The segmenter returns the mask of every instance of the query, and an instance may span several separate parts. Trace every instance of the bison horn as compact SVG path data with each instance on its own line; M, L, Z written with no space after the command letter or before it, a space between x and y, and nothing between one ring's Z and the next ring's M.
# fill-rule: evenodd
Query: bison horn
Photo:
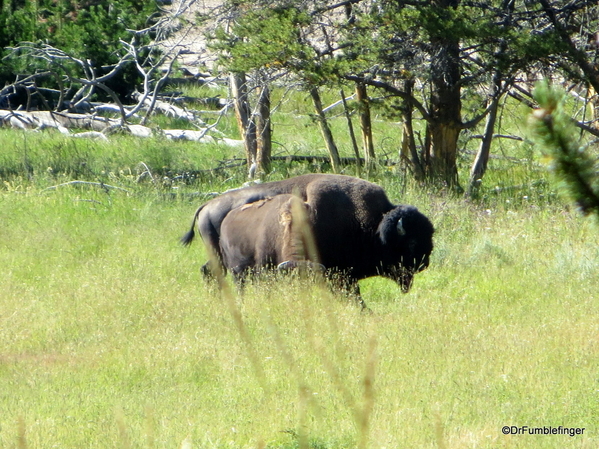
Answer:
M400 236L404 236L406 235L406 231L403 226L403 221L402 223L403 218L400 218L397 223L397 229L398 233Z

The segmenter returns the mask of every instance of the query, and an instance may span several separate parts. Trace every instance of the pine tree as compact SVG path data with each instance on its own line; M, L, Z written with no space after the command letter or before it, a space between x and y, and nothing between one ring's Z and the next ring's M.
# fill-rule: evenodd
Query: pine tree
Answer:
M541 107L533 111L531 120L536 140L548 151L548 155L552 160L552 167L557 176L562 180L568 192L583 214L588 215L593 214L599 219L599 169L597 162L586 148L580 146L571 118L564 111L564 93L555 89L550 88L545 82L535 88L535 99Z

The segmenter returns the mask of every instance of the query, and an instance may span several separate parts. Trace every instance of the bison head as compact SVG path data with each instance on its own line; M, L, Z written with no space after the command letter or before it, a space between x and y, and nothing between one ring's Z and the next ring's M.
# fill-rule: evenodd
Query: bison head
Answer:
M400 285L403 292L408 292L412 284L414 274L427 268L429 264L429 257L433 247L432 237L434 232L433 226L429 219L412 206L399 205L394 208L383 216L377 231L382 246L381 257L381 275L393 279Z

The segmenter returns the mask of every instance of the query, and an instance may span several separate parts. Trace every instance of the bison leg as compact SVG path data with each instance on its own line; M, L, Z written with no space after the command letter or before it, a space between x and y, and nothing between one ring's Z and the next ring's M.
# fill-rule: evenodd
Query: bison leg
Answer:
M212 281L216 280L220 276L225 276L227 272L226 267L219 262L221 261L215 261L213 258L203 265L200 269L203 276L206 280ZM219 266L215 266L216 263Z
M356 280L352 280L351 284L347 286L346 295L360 307L362 311L369 311L369 310L364 301L361 295L359 284Z
M242 294L245 288L248 276L248 271L247 267L237 266L230 270L232 275L239 294Z
M329 278L332 289L341 293L360 307L362 311L370 311L366 305L361 295L360 288L357 280L351 277L338 273L333 273Z

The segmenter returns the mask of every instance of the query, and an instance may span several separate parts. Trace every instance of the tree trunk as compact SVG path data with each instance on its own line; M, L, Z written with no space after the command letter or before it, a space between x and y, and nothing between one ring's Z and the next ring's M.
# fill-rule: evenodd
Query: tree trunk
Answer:
M484 134L476 157L470 172L467 194L470 197L475 196L482 179L486 171L490 153L491 146L498 110L499 97L495 97L492 102L491 109L487 116Z
M502 91L502 83L511 83L512 81L504 80L503 72L498 65L494 73L491 88L491 98L490 109L486 119L485 131L476 157L470 172L467 192L467 196L472 197L476 195L486 171L489 158L498 111L500 98ZM514 1L504 0L502 7L506 16L504 26L509 29L511 25L511 20L515 7ZM496 54L497 60L504 56L509 44L503 39Z
M457 142L461 127L451 123L437 122L430 124L431 142L431 151L429 165L429 177L432 181L442 183L451 189L460 190L458 179L457 164Z
M251 117L251 109L248 98L245 72L230 73L230 84L231 92L234 102L235 112L240 133L246 150L247 164L249 168L249 177L253 179L257 166L257 146L256 127Z
M402 140L401 154L406 160L410 161L415 179L418 181L423 181L425 176L424 175L423 163L420 158L417 151L412 121L413 119L413 106L408 102L406 102L402 109L402 113L404 122ZM414 80L409 79L404 82L404 91L411 96L412 94L414 84Z
M591 126L595 128L599 128L599 97L597 93L592 86L589 85L587 91L587 103L591 105L592 120L592 124Z
M257 169L262 173L269 173L271 168L271 151L272 147L271 134L270 107L270 91L268 86L265 82L262 87L258 101L257 132Z
M428 170L428 176L432 181L444 184L451 189L461 190L458 179L457 162L457 140L462 127L461 116L461 70L459 37L440 34L431 39L431 105L429 126L431 141L431 149ZM438 0L433 3L442 8L454 8L458 6L459 0Z
M340 92L341 97L344 108L344 112L348 125L348 129L352 143L352 145L356 159L356 166L357 176L361 178L361 160L358 146L354 130L352 121L348 110L347 103L343 89L341 89Z
M363 144L365 161L367 166L375 159L374 146L373 141L370 108L366 85L363 83L356 83L356 98L359 104L360 118L360 122L363 140Z
M311 95L321 131L327 148L329 152L332 168L334 173L339 173L340 159L337 147L335 144L333 136L325 116L321 99L317 87L310 88L310 95Z

